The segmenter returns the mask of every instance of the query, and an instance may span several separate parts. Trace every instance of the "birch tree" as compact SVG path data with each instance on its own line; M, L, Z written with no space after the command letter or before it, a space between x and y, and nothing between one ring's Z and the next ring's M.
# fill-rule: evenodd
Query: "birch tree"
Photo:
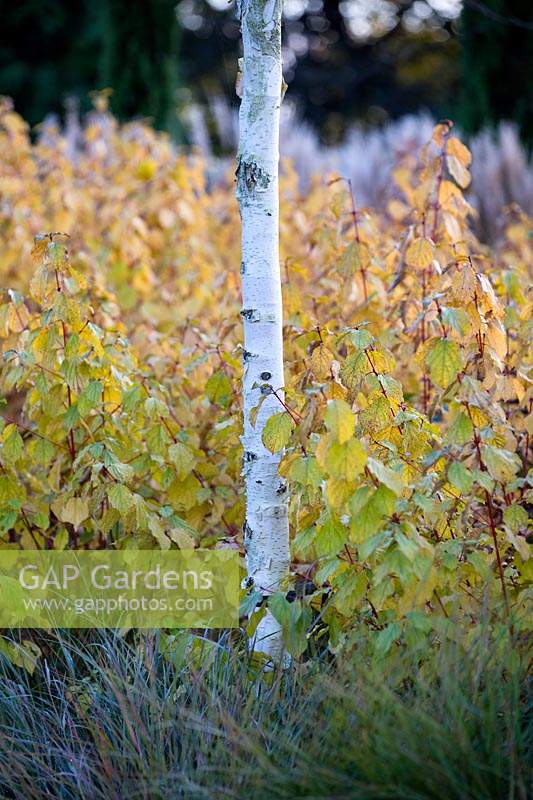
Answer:
M284 378L283 367L282 310L279 258L279 200L278 196L279 118L282 95L281 28L281 0L241 0L240 6L243 46L239 149L237 168L237 191L242 223L242 259L241 263L244 335L244 370L243 385L244 431L242 439L244 451L243 473L246 492L246 516L244 535L249 585L266 597L278 588L289 567L289 542L286 486L278 474L281 453L272 454L262 443L262 433L267 420L282 410ZM281 628L268 610L256 631L256 648L277 660L282 653ZM250 412L259 405L256 420Z

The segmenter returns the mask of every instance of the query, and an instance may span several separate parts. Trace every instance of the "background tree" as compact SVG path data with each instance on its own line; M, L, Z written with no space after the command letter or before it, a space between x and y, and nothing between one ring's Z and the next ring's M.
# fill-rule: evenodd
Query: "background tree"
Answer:
M528 0L344 0L288 0L284 4L283 53L285 76L301 115L329 141L339 140L355 120L371 125L421 110L458 120L469 133L507 118L516 120L526 141L532 142L531 122L526 111L532 106L531 71L533 49ZM207 107L214 96L224 96L228 104L236 105L234 90L240 35L234 0L155 0L151 2L116 0L20 0L16 4L0 0L0 93L14 97L15 106L31 124L39 123L49 111L62 112L66 96L77 96L83 108L89 108L88 92L110 85L114 90L110 106L121 118L149 115L157 126L179 135L175 110L193 101Z
M106 0L102 4L102 49L100 75L100 84L113 88L112 109L119 118L124 119L140 116L152 118L155 127L176 132L178 121L176 113L176 94L179 78L178 54L180 30L177 20L174 0L152 0L148 3L143 0Z
M61 112L67 95L74 95L88 103L88 93L99 86L99 52L101 36L100 18L91 8L87 0L19 0L15 3L0 0L0 94L12 96L17 109L31 125L38 124L50 112Z
M461 79L461 102L459 112L459 122L468 133L475 132L487 124L492 125L503 119L513 120L518 124L523 139L531 145L533 141L533 83L531 79L533 60L533 23L531 19L531 4L529 0L486 0L482 3L477 0L470 0L465 3L460 25L462 70Z
M90 107L89 92L109 86L114 89L111 103L114 113L124 120L138 115L150 117L156 127L176 132L177 123L175 94L180 74L178 49L180 32L173 0L152 0L148 3L137 0L102 0L99 4L86 0L21 0L15 4L0 0L0 17L2 21L0 52L0 93L14 97L16 107L30 124L38 124L50 112L61 113L67 97L77 97L83 110Z

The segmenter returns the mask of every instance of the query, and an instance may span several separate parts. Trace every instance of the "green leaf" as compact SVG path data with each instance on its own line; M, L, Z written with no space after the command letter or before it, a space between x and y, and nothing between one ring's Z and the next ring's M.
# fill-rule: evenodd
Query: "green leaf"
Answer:
M239 617L249 617L255 609L263 600L263 595L255 588L251 591L246 593L240 604L239 611Z
M68 532L66 528L61 528L55 536L53 542L54 550L64 551L68 545L69 541L69 536Z
M37 665L37 661L41 654L40 648L34 643L28 640L24 640L22 645L15 642L10 642L0 636L0 654L4 655L11 663L26 670L29 674L33 674Z
M400 551L409 561L413 561L419 553L420 545L401 531L397 531L394 536L396 542Z
M349 572L345 572L335 580L334 585L336 589L333 602L334 606L339 613L346 617L351 617L360 602L365 596L367 590L368 582L367 578L364 572L356 573L352 568Z
M469 330L471 323L470 319L467 313L464 309L443 306L441 309L442 321L444 325L452 328L462 336L464 336Z
M316 533L314 527L308 527L298 532L294 538L292 545L293 554L305 561L313 544Z
M370 366L365 352L361 351L353 354L348 357L341 368L340 375L342 381L345 386L352 390L358 388L363 378L370 370Z
M350 339L354 346L359 350L363 350L369 347L374 343L375 339L368 330L364 329L354 330L350 333Z
M268 606L271 612L282 628L284 642L288 651L292 656L297 657L301 655L305 650L307 646L307 630L311 622L311 610L303 604L301 600L295 600L291 604L282 593L277 592L269 597Z
M65 350L65 355L67 359L71 359L78 355L79 350L80 346L80 338L78 334L73 334L68 338Z
M0 514L0 530L4 531L8 530L13 529L18 518L18 510L10 510Z
M445 438L446 442L453 444L461 445L461 446L471 441L474 431L472 422L466 413L461 411L455 418L447 432Z
M33 519L34 524L42 530L48 529L50 522L49 517L47 512L41 511L34 514Z
M185 478L193 469L196 463L196 458L194 454L188 446L180 442L178 442L171 445L168 449L168 457L176 469L179 478Z
M3 458L8 462L16 462L21 457L23 450L23 441L15 424L8 424L5 428L2 434L2 441L3 445L2 450Z
M494 480L488 472L476 469L472 471L474 477L474 481L476 482L483 488L489 492L492 492L494 485Z
M388 467L381 462L372 458L368 458L368 469L379 481L390 489L399 497L402 493L404 488L403 471L403 467L398 470L394 470Z
M123 393L122 398L122 406L125 412L128 413L134 411L139 404L142 398L142 392L141 387L136 386Z
M133 493L125 486L123 484L117 483L108 487L107 492L107 496L111 507L123 514L127 514L133 507L135 502Z
M385 550L389 546L392 540L392 534L386 530L378 533L370 537L358 545L358 552L360 560L363 561L367 560L375 551L384 546L385 546Z
M386 655L395 641L399 639L401 635L401 622L395 621L376 634L376 650L382 655Z
M148 449L151 454L161 456L165 455L167 446L170 440L170 438L166 430L162 424L158 424L149 429L146 435L146 444Z
M79 371L79 367L80 363L78 358L73 358L71 359L65 358L62 363L60 369L68 386L72 388L76 389L78 383Z
M55 448L52 443L44 439L39 438L32 443L31 452L36 461L43 466L47 466L55 455Z
M103 389L102 383L98 380L92 380L87 386L78 398L77 404L79 413L82 418L86 416L100 401Z
M206 394L208 398L212 403L225 407L229 406L232 396L232 388L231 383L226 373L221 370L219 370L212 375L207 382L206 387Z
M343 400L329 400L325 416L325 423L328 430L339 443L342 444L352 438L355 430L355 417L349 405Z
M156 397L150 397L145 400L144 407L149 418L154 419L165 418L169 416L167 405Z
M347 539L347 532L343 525L336 519L327 513L325 521L318 527L313 543L318 557L335 555L344 545Z
M4 505L15 499L22 503L26 498L26 491L24 487L20 482L15 480L7 474L0 474L0 504Z
M520 530L526 530L528 525L529 518L526 510L518 504L512 504L506 508L503 515L505 523L512 532L515 533Z
M351 242L347 247L341 257L339 268L341 275L347 277L363 269L367 269L370 265L370 256L368 246L362 242Z
M103 464L112 477L121 482L125 482L129 480L133 477L134 471L132 466L128 464L124 464L117 459L109 450L105 449L103 453Z
M395 493L382 484L372 493L372 494L367 502L362 506L360 510L354 513L354 508L350 500L350 509L352 513L352 520L351 529L353 533L353 540L358 544L363 542L380 528L386 518L390 517L394 512L397 499Z
M379 374L378 376L371 375L368 379L371 386L375 385L376 390L380 387L384 389L389 399L393 399L400 403L404 400L403 391L401 383L390 375Z
M447 339L441 339L436 342L426 355L426 362L430 369L430 375L431 379L434 383L442 388L448 387L455 379L458 373L463 367L463 360L460 348L458 344Z
M69 433L79 420L80 418L78 410L77 403L74 403L68 408L66 412L63 416L63 425L66 431Z
M521 459L514 453L491 445L481 444L481 452L483 461L493 479L505 483L512 480L521 467Z
M370 498L374 490L372 486L364 485L358 487L350 499L349 502L350 511L353 516L357 515Z
M375 503L369 502L362 508L360 513L353 523L354 534L353 538L356 543L362 543L368 537L375 533L381 526L383 520L383 516L380 510Z
M301 456L291 464L288 474L290 480L301 484L305 486L310 486L317 488L320 486L322 479L315 456Z
M44 373L40 371L35 378L35 386L40 395L44 397L48 394L49 390L48 382Z
M449 466L447 474L449 482L458 489L462 494L467 494L471 491L473 483L473 474L460 462L454 462Z
M287 412L280 412L269 417L264 427L262 434L262 441L265 447L272 453L276 452L288 445L294 424L290 416Z

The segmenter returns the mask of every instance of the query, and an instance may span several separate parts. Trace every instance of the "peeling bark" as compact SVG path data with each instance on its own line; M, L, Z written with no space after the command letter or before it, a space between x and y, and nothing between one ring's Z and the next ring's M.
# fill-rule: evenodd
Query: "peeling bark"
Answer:
M242 223L242 279L244 342L244 376L243 380L244 430L242 439L244 448L243 472L247 502L244 535L249 585L266 596L277 590L289 567L289 548L287 492L278 474L281 454L272 454L262 444L261 436L265 423L271 415L281 410L272 388L282 397L280 389L284 386L281 287L279 261L279 202L278 198L279 114L282 97L281 40L281 0L242 0L240 7L244 53L239 152L237 162L237 191ZM257 628L255 647L276 660L282 655L281 629L268 611ZM254 427L250 421L250 412L264 396Z

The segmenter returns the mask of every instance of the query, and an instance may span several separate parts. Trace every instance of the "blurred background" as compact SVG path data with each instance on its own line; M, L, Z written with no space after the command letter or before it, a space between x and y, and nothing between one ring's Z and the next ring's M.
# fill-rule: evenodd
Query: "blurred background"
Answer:
M322 144L335 145L344 140L352 125L379 126L406 115L421 114L453 118L467 135L498 124L502 119L514 122L525 145L533 143L533 15L530 0L284 0L284 72L296 117L309 125ZM159 129L169 131L179 143L206 137L215 152L226 152L234 146L234 123L231 111L238 104L234 89L239 45L239 29L234 1L221 0L81 0L0 0L0 93L12 97L17 111L33 126L54 112L61 120L75 107L82 112L90 108L90 91L111 87L110 107L118 119L147 118Z
M284 0L283 57L288 91L281 108L281 155L291 160L304 192L313 176L337 174L352 180L358 204L384 211L394 192L393 171L398 164L415 158L440 118L452 119L473 153L472 182L466 195L475 212L474 227L481 240L496 240L516 206L533 215L533 17L529 0ZM61 135L65 152L73 164L89 145L84 132L97 129L108 153L116 119L127 124L120 135L146 138L145 122L170 135L175 145L202 157L208 186L234 180L234 158L238 140L238 101L235 84L241 40L235 2L224 0L71 0L0 0L0 95L8 96L30 125L32 139L56 146Z

